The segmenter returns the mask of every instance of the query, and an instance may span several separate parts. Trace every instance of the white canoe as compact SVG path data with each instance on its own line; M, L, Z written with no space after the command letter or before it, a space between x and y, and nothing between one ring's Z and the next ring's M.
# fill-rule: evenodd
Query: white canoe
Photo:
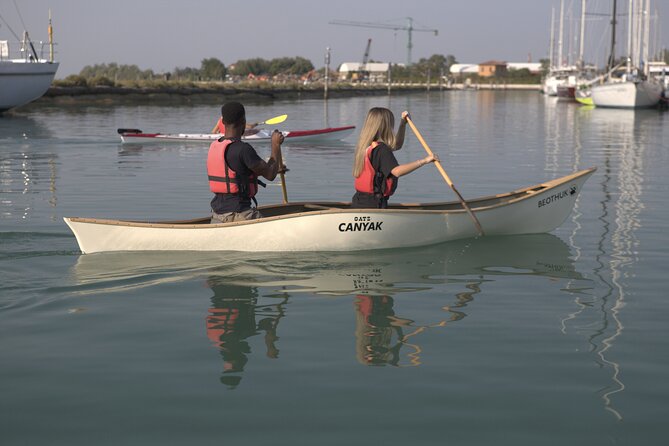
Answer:
M350 251L423 246L454 240L475 237L479 235L470 216L458 201L441 203L392 205L387 209L351 209L350 203L338 202L291 203L263 206L259 208L265 217L255 220L211 225L208 217L184 221L150 222L128 221L73 217L63 219L74 233L82 253L121 251L235 251L258 252L323 251ZM568 216L585 181L596 169L591 168L557 179L507 193L469 200L467 203L478 219L486 235L510 235L548 232L558 227Z
M221 137L221 134L203 133L205 134L185 133L145 133L138 129L128 129L120 128L116 130L124 143L171 142L205 142L209 143ZM299 142L324 142L341 140L349 136L353 133L355 126L347 126L343 127L336 127L308 130L300 130L282 131L286 143ZM271 139L271 132L262 128L258 133L242 137L242 139L251 143L256 142L269 142Z

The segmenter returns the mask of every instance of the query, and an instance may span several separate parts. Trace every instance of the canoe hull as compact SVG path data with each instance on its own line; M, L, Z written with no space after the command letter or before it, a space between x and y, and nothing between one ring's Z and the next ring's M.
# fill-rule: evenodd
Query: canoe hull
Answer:
M123 143L138 143L197 142L210 143L222 136L219 134L190 134L184 133L174 134L130 132L123 132L124 129L119 129L121 139ZM347 126L345 127L326 128L320 129L283 131L285 143L308 142L324 142L341 140L346 138L354 132L355 126ZM252 135L242 137L243 140L252 143L267 143L271 141L271 132L262 129L259 133Z
M79 218L64 218L73 232L83 253L118 251L240 251L263 252L318 251L353 251L422 246L478 236L470 216L456 202L432 204L399 205L386 209L351 209L348 203L318 203L317 210L307 210L255 220L222 224L203 224L207 219L193 220L189 222L149 223ZM595 169L589 169L540 185L505 194L468 201L487 235L506 235L540 233L548 232L558 227L568 217L583 185ZM260 211L268 215L285 205L260 207ZM292 203L291 207L310 206L306 203Z

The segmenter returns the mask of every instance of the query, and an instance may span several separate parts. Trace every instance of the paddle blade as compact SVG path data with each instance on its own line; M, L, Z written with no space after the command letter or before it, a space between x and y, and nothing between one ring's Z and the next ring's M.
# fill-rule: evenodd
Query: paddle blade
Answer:
M118 128L117 131L118 134L135 134L142 133L142 130L138 129L120 128Z
M277 124L284 122L287 119L288 115L286 114L278 116L277 116L266 121L262 124L270 125Z

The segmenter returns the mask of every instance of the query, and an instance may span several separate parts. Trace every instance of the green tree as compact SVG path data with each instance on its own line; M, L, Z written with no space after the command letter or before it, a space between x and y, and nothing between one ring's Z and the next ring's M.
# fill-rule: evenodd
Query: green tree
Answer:
M446 66L447 70L450 70L450 67L453 65L458 63L455 56L450 54L446 56Z
M314 69L313 64L307 59L298 56L293 58L289 57L275 58L271 60L266 60L261 58L257 58L237 61L234 65L233 73L237 75L244 76L249 74L258 75L270 75L274 76L280 74L284 74L299 75L304 74Z
M126 80L143 80L152 79L155 75L151 69L142 71L137 65L119 65L116 63L111 63L109 64L98 64L84 67L79 74L83 77L88 79L105 77L111 80L119 81Z
M209 58L201 60L200 76L201 74L202 79L209 80L224 80L226 73L226 69L223 63L219 59L215 58Z
M177 67L172 71L172 76L174 80L191 81L199 81L202 77L199 69L189 67L183 68Z
M250 74L257 75L266 74L269 70L270 62L264 59L260 58L252 58L254 59L249 59L237 61L234 65L234 69L232 71L235 75L246 76Z
M546 76L548 73L550 69L550 61L551 60L543 58L545 59L540 59L541 66L541 70L542 76Z

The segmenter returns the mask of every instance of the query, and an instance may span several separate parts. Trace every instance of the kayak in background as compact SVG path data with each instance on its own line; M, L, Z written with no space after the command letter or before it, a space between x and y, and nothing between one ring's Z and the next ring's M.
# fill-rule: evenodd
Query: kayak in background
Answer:
M211 133L198 134L192 133L144 133L139 129L132 129L120 128L116 130L120 136L123 143L172 142L211 142L221 137L221 134ZM327 128L310 130L294 130L282 132L285 138L285 143L296 142L316 142L342 140L349 136L353 133L355 126L346 126L344 127ZM271 132L264 129L254 134L242 136L242 140L250 142L271 142Z

